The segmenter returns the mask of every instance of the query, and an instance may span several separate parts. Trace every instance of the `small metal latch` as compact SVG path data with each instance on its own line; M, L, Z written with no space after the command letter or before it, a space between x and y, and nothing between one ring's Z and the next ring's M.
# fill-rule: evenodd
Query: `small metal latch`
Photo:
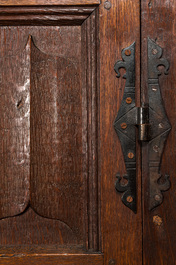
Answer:
M139 141L149 141L150 137L150 132L149 115L149 107L147 106L143 107L139 107L138 110L138 120L137 124L138 128L138 137Z
M149 145L149 208L150 210L161 204L163 200L163 196L162 191L167 191L170 187L169 175L165 175L165 181L162 185L157 182L161 178L160 169L161 158L163 151L165 142L171 127L164 109L159 85L158 76L162 73L158 70L158 66L163 65L165 68L165 74L168 74L169 64L166 59L161 58L162 54L162 48L149 38L148 39L148 90L149 104L143 103L141 107L135 107L135 43L122 50L122 61L117 61L114 67L117 77L120 77L119 68L126 68L126 74L122 77L126 79L125 89L122 102L114 123L114 127L121 143L123 153L126 167L127 174L122 177L128 181L126 185L121 184L121 178L119 174L117 174L116 189L119 192L123 192L122 198L122 202L128 207L136 213L137 212L136 199L136 125L138 128L138 137L139 141L147 141Z

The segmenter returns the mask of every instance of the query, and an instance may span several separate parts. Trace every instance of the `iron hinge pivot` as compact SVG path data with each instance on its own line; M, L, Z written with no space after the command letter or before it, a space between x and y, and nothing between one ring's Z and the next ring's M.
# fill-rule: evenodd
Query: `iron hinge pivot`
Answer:
M122 198L122 202L128 207L136 213L137 211L136 186L136 125L138 128L138 137L139 141L144 141L148 142L149 155L148 159L149 167L149 208L150 210L161 204L163 200L163 196L162 192L168 190L170 187L170 182L167 175L164 176L165 181L162 185L157 181L161 178L160 169L161 159L164 147L164 145L171 127L164 108L159 85L159 75L161 74L157 67L161 65L165 67L165 74L168 74L169 65L168 61L162 57L162 48L149 38L148 39L148 104L143 103L141 107L135 107L135 42L128 47L122 50L122 60L116 62L114 69L117 74L117 77L120 77L119 68L125 68L127 73L123 76L126 80L123 98L121 105L114 123L114 127L121 143L127 173L122 177L127 180L127 184L122 184L121 180L121 176L117 173L116 190L123 193Z

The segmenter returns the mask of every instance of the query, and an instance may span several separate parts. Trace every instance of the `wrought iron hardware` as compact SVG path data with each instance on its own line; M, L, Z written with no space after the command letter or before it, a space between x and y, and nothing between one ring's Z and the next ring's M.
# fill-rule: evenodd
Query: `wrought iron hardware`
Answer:
M123 185L121 182L121 178L119 174L116 175L117 179L115 187L118 192L122 192L122 202L134 212L137 213L136 178L136 125L138 128L138 140L148 142L149 148L149 209L151 210L161 204L163 200L163 196L162 192L168 190L170 187L169 175L165 175L163 184L159 184L159 179L161 178L160 169L161 159L165 142L169 133L171 126L169 122L163 105L158 78L161 73L158 69L158 66L163 65L165 68L165 74L168 74L169 65L168 61L160 56L162 56L162 48L149 38L148 39L148 90L149 102L148 104L142 103L142 107L135 107L135 43L122 50L122 60L116 62L114 68L118 78L120 77L119 68L125 68L127 73L123 76L126 80L124 93L120 108L114 123L114 127L121 143L127 174L122 177L127 180L127 184Z

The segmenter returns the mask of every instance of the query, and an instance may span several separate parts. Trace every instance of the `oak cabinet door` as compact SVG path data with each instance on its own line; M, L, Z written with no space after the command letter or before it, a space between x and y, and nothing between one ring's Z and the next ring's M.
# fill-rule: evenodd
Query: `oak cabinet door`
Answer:
M100 245L100 221L99 206L100 202L99 189L98 160L98 82L97 69L98 37L97 32L98 24L97 1L83 1L82 5L78 2L73 3L68 1L48 4L44 1L38 4L23 2L21 7L16 2L12 7L9 0L8 6L1 6L0 23L1 50L0 55L1 66L0 73L0 85L1 117L0 121L1 161L0 169L1 175L0 216L0 249L1 255L0 264L103 264L103 256Z
M69 265L142 265L175 264L175 208L174 203L176 195L174 191L175 184L175 130L174 126L175 114L175 41L175 2L166 0L158 1L120 0L103 1L95 0L6 0L0 0L0 264ZM164 49L164 56L170 63L170 71L168 76L159 78L165 108L172 127L167 141L162 160L162 171L171 175L171 189L164 194L164 203L150 212L148 207L149 193L149 160L147 144L136 143L136 172L137 213L132 211L122 203L120 194L116 192L115 187L117 171L122 176L126 173L123 152L113 125L124 94L125 80L115 78L114 65L121 57L121 50L135 42L135 85L136 107L148 101L147 71L147 42L148 36ZM121 68L121 76L126 73ZM124 177L121 184L126 185Z

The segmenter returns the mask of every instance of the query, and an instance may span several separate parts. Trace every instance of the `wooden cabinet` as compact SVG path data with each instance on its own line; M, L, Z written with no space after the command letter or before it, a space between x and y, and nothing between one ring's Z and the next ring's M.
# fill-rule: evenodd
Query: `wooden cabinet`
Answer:
M175 55L176 35L175 2L164 0L150 1L140 0L115 0L98 2L100 0L14 0L0 0L0 204L0 264L69 265L142 265L175 264L176 234L175 224L176 220L175 207L176 193L175 162L176 158L175 135L176 69ZM140 106L142 102L148 102L147 67L147 42L148 36L163 48L163 55L170 63L169 76L161 75L159 80L165 108L172 127L163 154L161 171L170 175L171 187L164 195L163 203L151 211L148 207L149 189L149 160L147 144L137 143L136 159L137 163L136 187L137 191L137 214L121 203L121 195L115 191L116 173L124 174L126 170L121 146L113 125L122 100L125 83L124 79L117 79L114 70L114 64L121 56L121 50L136 41L135 61L136 67L135 76L136 106Z

